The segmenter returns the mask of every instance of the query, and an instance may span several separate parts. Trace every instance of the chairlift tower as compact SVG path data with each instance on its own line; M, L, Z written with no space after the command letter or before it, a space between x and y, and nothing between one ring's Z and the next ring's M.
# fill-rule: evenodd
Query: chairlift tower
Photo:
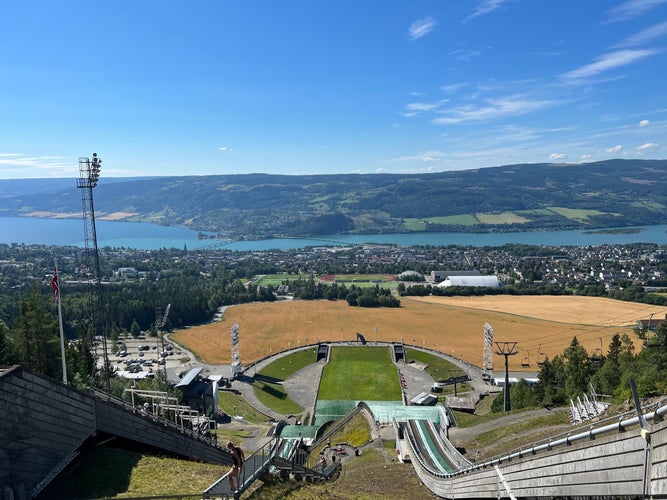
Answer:
M231 368L232 374L232 378L235 378L238 374L242 373L242 365L240 359L239 332L239 323L234 323L230 329L231 351L232 359Z
M85 256L86 275L89 291L89 303L91 323L91 333L94 339L101 336L103 345L104 374L107 392L110 393L110 366L108 357L106 328L103 321L99 255L96 228L93 195L93 190L97 185L99 180L102 160L94 152L92 158L84 157L79 157L79 177L77 181L77 188L81 189L82 197L82 215L84 226Z
M509 356L516 355L519 351L515 348L518 342L496 342L497 349L496 354L504 356L505 360L505 382L503 390L504 396L504 411L507 412L511 410L510 390L509 371L508 360Z
M493 349L494 343L493 339L494 333L493 329L489 323L484 323L484 342L483 365L483 374L484 378L491 379L493 375L493 355L494 351Z

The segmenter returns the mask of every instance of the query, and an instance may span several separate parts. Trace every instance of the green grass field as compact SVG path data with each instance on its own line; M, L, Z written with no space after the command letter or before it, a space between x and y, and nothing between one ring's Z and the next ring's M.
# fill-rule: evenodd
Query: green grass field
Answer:
M365 400L386 401L401 400L401 390L396 367L392 362L390 351L388 347L353 347L337 346L332 348L329 362L324 368L319 390L318 399L327 400Z
M274 274L264 275L255 283L259 286L270 286L268 285L276 286L280 285L285 281L290 280L292 281L300 279L307 279L312 275L303 273L297 274L280 273L278 274Z
M573 209L561 207L548 207L548 209L557 214L569 219L577 221L586 221L589 217L599 215L603 215L607 213L596 210L578 209Z
M405 354L406 358L406 363L410 363L412 360L421 362L429 366L424 370L431 375L435 381L442 379L446 379L454 375L461 375L458 367L441 357L422 351L410 348L406 348Z
M257 373L266 376L284 380L294 373L307 366L316 362L317 355L314 348L296 351L287 355L280 357L263 368Z
M272 362L257 373L261 375L283 381L302 368L316 362L316 353L312 348L295 352L279 358ZM256 379L253 384L254 391L259 400L268 407L278 412L286 414L297 414L302 412L303 408L289 398L282 385L278 383L273 383Z
M478 225L479 221L471 214L460 214L462 215L444 216L440 216L424 218L409 218L403 219L403 226L406 230L413 231L425 231L430 224L446 225L456 225L469 226Z
M234 416L240 416L245 420L252 423L266 423L270 418L257 410L251 405L247 401L241 394L237 394L229 391L220 391L218 398L218 405L220 409L229 415Z

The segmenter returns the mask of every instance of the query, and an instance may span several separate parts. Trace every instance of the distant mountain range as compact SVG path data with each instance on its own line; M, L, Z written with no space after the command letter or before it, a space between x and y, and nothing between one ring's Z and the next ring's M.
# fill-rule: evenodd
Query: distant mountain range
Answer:
M179 225L236 239L288 236L301 237L348 233L376 233L422 231L468 231L473 232L557 229L605 228L667 223L667 160L611 160L585 164L526 164L426 174L368 174L304 175L298 176L259 174L140 178L102 178L94 191L96 218L151 222L166 225ZM81 194L74 179L34 179L0 180L0 216L81 217Z

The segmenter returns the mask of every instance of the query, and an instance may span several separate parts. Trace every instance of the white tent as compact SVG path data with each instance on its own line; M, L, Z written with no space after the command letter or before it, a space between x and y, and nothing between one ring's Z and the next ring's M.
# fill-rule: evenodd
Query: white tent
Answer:
M500 285L497 275L489 275L487 276L450 276L439 284L438 287L462 286L477 287L499 287Z

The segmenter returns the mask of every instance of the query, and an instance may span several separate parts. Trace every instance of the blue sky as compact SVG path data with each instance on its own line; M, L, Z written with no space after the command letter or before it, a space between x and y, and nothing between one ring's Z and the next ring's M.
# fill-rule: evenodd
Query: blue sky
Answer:
M4 1L0 1L0 178L78 177L78 156L101 155L103 176L234 174L258 172L286 174L371 173L415 173L470 169L517 163L561 162L578 163L615 158L667 158L667 0L382 0L106 1Z

